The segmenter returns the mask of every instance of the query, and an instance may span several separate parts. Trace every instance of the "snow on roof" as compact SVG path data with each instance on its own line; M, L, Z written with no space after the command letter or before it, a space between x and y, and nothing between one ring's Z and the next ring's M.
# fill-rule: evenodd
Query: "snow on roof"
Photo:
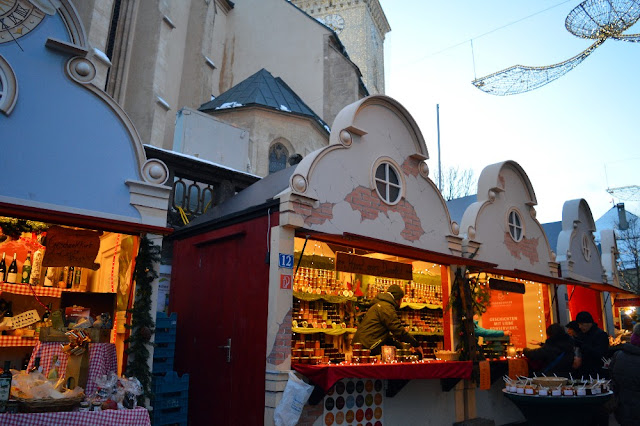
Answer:
M175 151L161 148L148 144L144 144L144 147L148 147L156 150L168 153L186 158L205 164L216 166L220 168L232 171L243 174L249 176L260 178L260 176L244 171L235 169L224 165L190 155Z

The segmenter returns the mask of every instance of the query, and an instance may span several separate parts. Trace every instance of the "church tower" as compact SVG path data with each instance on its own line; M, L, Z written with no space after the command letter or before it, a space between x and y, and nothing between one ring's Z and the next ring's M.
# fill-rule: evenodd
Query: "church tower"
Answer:
M384 71L384 50L383 45L386 33L390 32L390 27L378 0L291 0L291 2L311 16L334 30L346 48L350 58L359 68L362 74L364 82L370 94L385 94Z

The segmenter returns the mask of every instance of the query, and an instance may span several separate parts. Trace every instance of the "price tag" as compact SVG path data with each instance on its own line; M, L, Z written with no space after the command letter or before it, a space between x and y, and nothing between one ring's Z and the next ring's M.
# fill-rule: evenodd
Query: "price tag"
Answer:
M279 267L282 268L286 268L293 269L294 258L293 255L287 254L279 253Z
M280 288L283 289L292 289L292 277L291 275L287 275L281 274L280 279Z

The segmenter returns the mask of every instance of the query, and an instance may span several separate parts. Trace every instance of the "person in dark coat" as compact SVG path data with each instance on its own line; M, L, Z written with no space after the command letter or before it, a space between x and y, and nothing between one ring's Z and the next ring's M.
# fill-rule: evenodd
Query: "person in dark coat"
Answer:
M623 344L620 350L616 352L609 366L611 374L614 390L618 400L618 405L615 412L615 419L623 426L640 425L640 323L635 325L631 337L631 342Z
M577 314L576 321L581 331L575 338L576 344L580 349L582 357L582 364L578 371L579 376L596 378L598 376L603 377L607 377L607 372L603 368L603 358L606 356L609 349L609 338L608 334L597 326L594 321L592 316L589 312L583 311Z
M395 341L410 343L412 347L417 348L420 353L421 349L419 342L404 328L396 311L399 307L401 301L404 296L404 292L400 286L394 284L387 287L387 292L378 294L359 325L351 343L362 343L365 348L371 349L371 354L376 355L380 354L382 345L394 345Z
M525 348L522 353L530 360L535 372L550 375L554 374L564 377L568 377L572 367L574 355L574 344L573 340L566 332L562 325L556 323L550 325L547 329L547 338L544 344L539 348L535 349Z

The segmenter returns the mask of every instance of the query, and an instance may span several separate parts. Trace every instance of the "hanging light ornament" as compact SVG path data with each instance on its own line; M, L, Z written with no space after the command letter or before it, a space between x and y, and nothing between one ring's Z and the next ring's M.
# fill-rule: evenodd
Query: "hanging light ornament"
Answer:
M623 32L635 24L640 17L640 0L585 0L569 13L565 21L565 26L569 32L578 37L587 39L596 40L591 46L579 54L560 63L546 66L534 67L516 65L478 79L472 82L477 88L487 93L503 96L527 92L547 84L566 74L588 57L592 52L609 38L636 43L640 42L640 34L623 34Z

